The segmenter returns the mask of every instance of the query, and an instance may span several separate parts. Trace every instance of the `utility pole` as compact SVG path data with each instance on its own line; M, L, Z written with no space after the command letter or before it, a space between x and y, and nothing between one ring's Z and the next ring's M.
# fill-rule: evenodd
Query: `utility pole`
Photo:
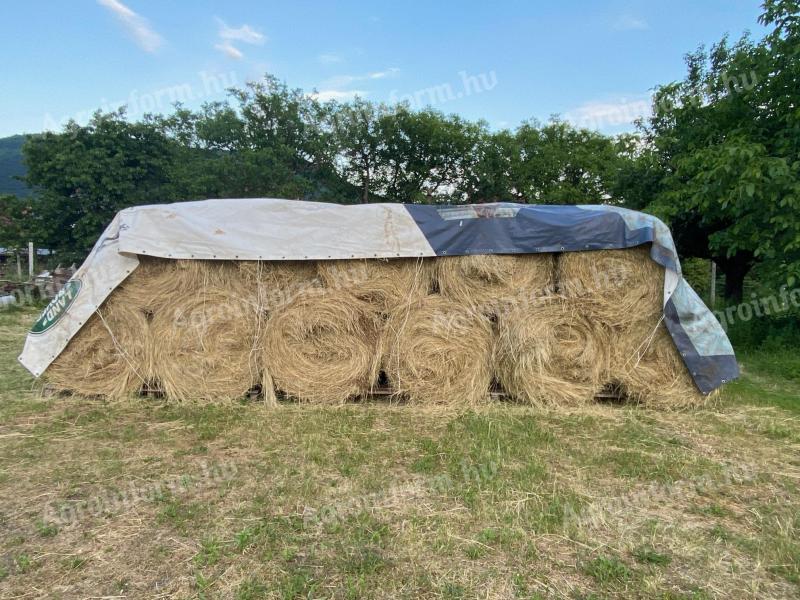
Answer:
M29 241L28 244L28 263L29 279L32 280L34 275L34 247L33 242Z

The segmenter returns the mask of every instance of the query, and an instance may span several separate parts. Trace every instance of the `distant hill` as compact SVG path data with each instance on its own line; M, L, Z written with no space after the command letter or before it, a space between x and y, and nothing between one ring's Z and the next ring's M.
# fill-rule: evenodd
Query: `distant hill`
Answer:
M16 135L4 138L0 138L0 194L15 194L19 196L25 196L31 193L29 188L21 181L13 178L17 176L24 176L26 173L26 169L23 163L21 149L26 136L22 135Z

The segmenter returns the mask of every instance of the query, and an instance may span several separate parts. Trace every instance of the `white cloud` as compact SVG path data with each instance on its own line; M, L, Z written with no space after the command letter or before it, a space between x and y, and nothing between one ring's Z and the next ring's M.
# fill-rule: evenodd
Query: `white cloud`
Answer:
M121 22L126 29L140 47L147 52L153 53L163 44L163 40L150 26L147 20L135 12L118 0L98 0L98 3L112 12Z
M267 39L265 35L246 24L236 28L228 26L222 19L216 18L220 28L218 36L223 40L236 41L249 44L260 45L264 43Z
M368 95L368 92L363 90L323 90L310 94L312 97L324 102L330 100L345 101L354 99L356 97L364 97Z
M400 69L392 67L381 71L358 75L339 75L326 79L322 87L335 89L347 86L357 82L382 79L395 76L400 72Z
M649 25L645 19L628 14L620 16L614 23L614 29L619 31L640 30L645 30L649 29Z
M214 48L220 51L228 57L236 60L240 60L244 57L243 53L229 42L225 41L215 45Z
M320 63L325 64L331 64L340 63L344 61L343 57L337 54L331 53L323 53L318 56L317 59Z
M232 42L240 42L245 44L258 45L262 44L267 40L266 36L249 25L245 24L239 27L230 27L221 19L217 17L216 20L219 26L218 36L220 41L213 47L232 59L239 60L244 58L244 53L238 48Z
M372 79L381 79L394 76L400 72L400 68L396 68L392 67L394 68L389 68L383 71L375 72L368 74L367 78Z
M578 127L583 128L605 131L612 129L617 130L630 129L637 118L648 117L651 113L651 97L647 95L639 95L632 98L621 97L615 100L587 102L576 108L564 114L564 118Z
M357 75L341 75L329 78L322 82L320 86L323 91L312 94L312 96L321 100L350 100L357 96L365 97L369 92L362 89L356 90L351 90L345 89L354 84L382 79L394 76L400 72L400 69L392 67L384 70Z

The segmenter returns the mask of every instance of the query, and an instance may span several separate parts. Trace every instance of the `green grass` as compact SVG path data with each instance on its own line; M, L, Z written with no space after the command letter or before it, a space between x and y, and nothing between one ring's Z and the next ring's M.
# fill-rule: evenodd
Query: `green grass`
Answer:
M799 399L800 385L787 358L746 354L742 379L727 387L718 406L703 410L671 413L604 405L575 410L544 410L505 405L479 412L443 413L372 403L335 409L288 405L269 411L259 404L179 405L150 400L107 403L75 397L40 398L33 381L15 362L33 311L15 310L0 315L0 596L19 596L57 581L65 597L166 595L205 598L551 598L671 598L753 597L780 598L800 595Z

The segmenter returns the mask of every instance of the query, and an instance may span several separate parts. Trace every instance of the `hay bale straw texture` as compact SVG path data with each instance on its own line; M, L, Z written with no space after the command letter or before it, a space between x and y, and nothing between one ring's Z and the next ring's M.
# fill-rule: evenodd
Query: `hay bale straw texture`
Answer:
M154 374L169 398L181 401L190 400L227 400L241 397L261 380L260 356L261 324L259 307L236 291L225 288L206 286L199 280L194 289L172 297L167 307L155 314L151 323L153 343L151 354Z
M102 396L110 398L119 398L136 393L150 377L148 352L151 342L149 323L146 314L130 301L128 294L129 286L121 286L103 303L70 341L65 349L48 368L45 374L47 381L57 389L89 396Z
M627 399L651 407L666 409L676 409L705 405L711 398L702 394L697 388L664 323L656 321L649 323L640 322L638 326L617 337L614 345L607 377L608 382L618 387Z
M237 265L238 271L247 289L252 291L251 285L255 285L255 291L258 296L258 302L267 312L276 310L290 303L293 298L312 289L321 287L317 271L316 261L239 261Z
M609 342L607 329L597 324L584 310L584 304L568 298L553 296L527 305L521 304L510 311L499 315L495 362L498 381L512 398L520 402L536 405L556 404L563 405L576 405L590 402L602 388L602 380L609 363Z
M128 301L147 313L154 314L169 308L201 287L216 287L230 291L244 297L251 297L255 295L255 286L245 278L241 277L236 262L222 261L168 259L139 255L140 264L123 283L126 288Z
M424 259L406 258L402 259L336 260L318 261L318 272L325 289L346 291L360 299L370 303L382 312L388 312L397 306L422 298L430 292L433 281L433 261Z
M459 304L475 308L487 314L494 314L508 306L520 302L528 302L532 298L539 297L551 291L554 286L554 262L551 254L522 254L518 255L477 255L446 257L438 257L436 272L440 293L445 297Z
M341 404L349 399L369 393L377 379L379 364L379 320L374 308L367 303L346 292L337 290L320 290L312 294L301 294L284 307L270 315L265 328L263 362L273 379L276 388L291 397L303 401L322 404Z
M396 395L407 398L413 404L429 405L470 406L488 401L492 374L491 364L493 343L491 324L485 316L439 295L432 295L408 305L395 308L386 322L383 340L383 368Z
M662 314L663 298L664 268L650 258L650 244L636 248L615 250L603 250L580 252L566 252L559 255L557 261L557 283L560 294L572 298L587 298L592 301L586 308L592 310L594 318L609 326L623 328L636 325L638 321L655 323Z

